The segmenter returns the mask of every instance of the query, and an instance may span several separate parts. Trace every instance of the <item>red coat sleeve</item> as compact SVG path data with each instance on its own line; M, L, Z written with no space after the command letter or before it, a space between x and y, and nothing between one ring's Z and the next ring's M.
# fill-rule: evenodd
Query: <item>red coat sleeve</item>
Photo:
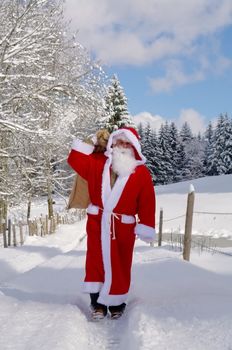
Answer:
M94 147L94 146L85 143L81 141L76 139L73 143L72 145L72 149L68 157L67 163L82 177L86 180L88 180L88 174L90 167L90 163L91 159L90 154L92 154Z
M135 228L135 232L138 237L146 242L150 242L154 240L155 236L155 220L156 202L154 186L152 182L151 175L146 167L145 170L142 174L142 178L141 180L143 184L140 191L138 202L138 215L139 221Z

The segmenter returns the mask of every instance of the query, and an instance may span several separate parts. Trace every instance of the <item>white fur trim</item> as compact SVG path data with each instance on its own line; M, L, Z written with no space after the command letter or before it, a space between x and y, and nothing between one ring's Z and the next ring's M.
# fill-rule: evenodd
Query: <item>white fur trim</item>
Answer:
M156 233L155 228L142 224L137 224L135 227L135 233L138 237L142 239L151 240L151 241L155 239L155 235Z
M111 213L116 206L120 198L128 180L130 176L130 174L126 176L118 176L118 177L113 187L109 196L104 204L104 210Z
M103 283L101 282L83 282L83 292L86 293L97 293L101 290Z
M111 192L110 175L110 168L112 157L112 155L110 155L110 156L107 160L104 166L104 168L102 178L102 198L103 206L104 206L106 202L109 197Z
M121 222L125 224L131 224L135 223L136 220L134 216L132 215L128 215L122 214L121 217Z
M135 216L131 215L120 214L119 217L120 220L121 218L121 223L128 224L132 224L136 222ZM99 207L90 203L86 211L88 214L97 215L99 214Z
M111 157L105 162L105 167L103 172L102 189L102 199L104 206L103 214L101 221L101 242L102 248L103 262L105 274L105 281L101 290L100 295L104 295L104 301L109 294L111 288L112 280L111 254L111 236L110 232L111 226L111 218L113 210L117 204L120 198L129 177L129 175L124 177L119 176L116 181L114 186L111 190L110 183L110 177L109 166L111 161Z
M112 295L108 294L106 295L100 292L100 295L97 301L102 304L103 304L107 306L115 306L119 305L123 303L126 303L128 295L128 293L120 295Z
M94 205L93 205L91 202L87 208L86 212L89 214L96 215L98 215L99 211L99 207Z
M72 145L72 149L82 153L88 155L92 153L94 149L94 146L89 144L85 143L82 141L78 139L74 139Z
M101 241L102 251L103 261L105 276L105 280L102 288L102 292L104 295L108 295L111 287L112 282L112 278L111 257L111 236L110 232L111 222L111 213L107 213L103 211L103 213L101 221Z

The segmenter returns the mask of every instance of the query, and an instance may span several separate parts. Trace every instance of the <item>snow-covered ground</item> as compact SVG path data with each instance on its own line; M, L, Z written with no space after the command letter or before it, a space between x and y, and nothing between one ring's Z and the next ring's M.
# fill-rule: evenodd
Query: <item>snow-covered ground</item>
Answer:
M1 326L0 337L0 350L78 350L123 349L196 350L232 350L232 257L220 254L211 254L204 252L192 251L190 263L183 261L181 252L171 250L167 244L161 248L151 247L140 241L136 241L132 274L132 283L126 312L121 319L113 321L106 319L101 322L91 322L89 315L89 297L81 293L81 282L83 278L86 242L83 238L85 233L85 221L69 225L60 226L57 233L44 237L28 237L23 247L0 249L0 322ZM177 194L185 197L189 186L185 183L157 188L157 201L171 217L176 215L180 199L175 198ZM214 188L214 192L208 188L205 196L223 194L226 202L231 197L231 192ZM227 208L216 200L218 204L212 208L218 212L231 210L231 205ZM218 181L225 185L225 180L220 177ZM179 186L179 192L175 193L174 186ZM206 207L202 206L202 210L208 211L208 202ZM232 252L232 248L227 248L228 252ZM229 227L228 232L231 236L232 224L229 233ZM194 184L197 193L197 183ZM204 193L200 191L196 196ZM195 228L198 229L196 220Z
M163 230L165 232L184 232L186 208L187 204L187 195L189 191L190 184L193 184L195 191L195 200L193 222L193 234L205 235L209 235L215 238L223 237L232 238L232 175L222 175L202 178L194 180L177 183L164 186L156 186L157 200L157 222L159 219L159 212L160 208L163 208L164 221ZM202 212L208 212L212 214L206 214Z

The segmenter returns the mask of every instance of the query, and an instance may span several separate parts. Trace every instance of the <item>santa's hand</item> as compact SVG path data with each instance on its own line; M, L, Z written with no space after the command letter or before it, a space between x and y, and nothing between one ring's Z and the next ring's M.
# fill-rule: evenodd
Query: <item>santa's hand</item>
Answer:
M94 145L97 145L97 141L98 142L96 134L91 137L91 141L92 141Z
M89 137L84 138L83 142L94 146L95 144L96 146L97 140L96 134L92 135L94 134L92 134L88 136Z

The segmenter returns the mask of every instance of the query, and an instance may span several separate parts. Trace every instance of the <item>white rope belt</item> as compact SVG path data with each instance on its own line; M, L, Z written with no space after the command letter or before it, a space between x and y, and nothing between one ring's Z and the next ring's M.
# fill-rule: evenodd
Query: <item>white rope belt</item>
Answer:
M135 222L135 217L132 215L128 215L111 212L108 212L102 208L101 207L90 204L88 208L87 209L87 213L95 215L97 215L100 209L103 213L109 214L110 216L110 220L109 224L111 228L111 219L112 221L112 232L109 233L112 235L112 239L114 240L116 239L115 228L115 219L120 220L120 216L122 219L125 218L125 217L131 221L127 223L131 223ZM124 223L126 223L125 221ZM111 232L111 229L110 230Z

